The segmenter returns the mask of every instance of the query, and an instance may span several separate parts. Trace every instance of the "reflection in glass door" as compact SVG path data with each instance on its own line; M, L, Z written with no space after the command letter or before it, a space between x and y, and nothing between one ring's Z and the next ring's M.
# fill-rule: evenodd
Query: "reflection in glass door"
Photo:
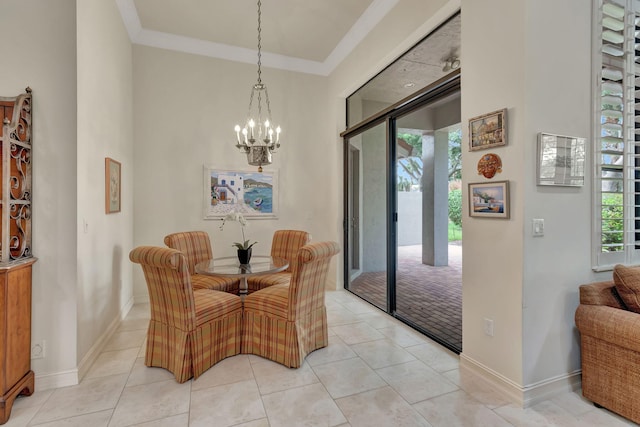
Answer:
M378 125L350 138L347 142L348 179L346 224L348 228L348 275L347 288L362 298L384 310L388 311L387 296L388 249L387 228L388 221L387 194L387 141L386 122Z
M449 212L450 188L457 189L451 197L460 197L460 135L459 114L440 114L444 111L459 111L459 93L412 111L396 120L396 182L397 222L395 288L395 316L455 351L460 352L462 347L462 313L461 248L458 236L451 233L452 227ZM451 205L452 209L461 207L461 203Z

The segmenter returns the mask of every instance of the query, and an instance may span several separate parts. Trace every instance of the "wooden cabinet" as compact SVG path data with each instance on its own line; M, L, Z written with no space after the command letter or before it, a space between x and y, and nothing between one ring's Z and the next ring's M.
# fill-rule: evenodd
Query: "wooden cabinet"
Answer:
M32 257L31 244L31 145L32 141L31 132L31 91L28 87L26 93L15 97L0 97L0 117L3 123L0 135L0 164L1 168L0 191L0 400L0 424L6 423L10 415L13 403L18 394L31 395L34 390L34 374L31 368L31 278L32 266L36 259Z
M19 394L30 395L34 392L34 375L30 365L31 333L31 266L35 261L34 257L23 261L19 261L7 266L0 266L0 385L2 393L0 400L0 424L4 424L8 420L14 400Z

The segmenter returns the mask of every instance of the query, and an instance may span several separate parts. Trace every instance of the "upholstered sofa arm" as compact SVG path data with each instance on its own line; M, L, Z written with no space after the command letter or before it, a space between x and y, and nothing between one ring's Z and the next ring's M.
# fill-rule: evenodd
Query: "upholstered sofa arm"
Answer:
M580 304L577 309L575 315L575 322L578 329L582 335L587 335L599 340L605 341L623 348L640 353L640 314L625 310L606 306Z

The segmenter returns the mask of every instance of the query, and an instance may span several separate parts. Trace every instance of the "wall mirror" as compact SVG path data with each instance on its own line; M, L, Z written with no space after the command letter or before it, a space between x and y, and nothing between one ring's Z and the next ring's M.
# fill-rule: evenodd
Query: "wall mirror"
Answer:
M574 186L582 186L584 183L584 177L586 138L557 135L542 132L538 134L537 157L537 185Z

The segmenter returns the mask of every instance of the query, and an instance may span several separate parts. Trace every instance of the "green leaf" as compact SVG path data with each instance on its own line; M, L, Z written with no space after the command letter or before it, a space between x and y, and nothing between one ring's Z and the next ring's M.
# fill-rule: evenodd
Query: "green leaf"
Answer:
M250 248L258 242L254 242L250 244L250 240L247 240L243 243L235 242L231 245L239 249L246 250Z

